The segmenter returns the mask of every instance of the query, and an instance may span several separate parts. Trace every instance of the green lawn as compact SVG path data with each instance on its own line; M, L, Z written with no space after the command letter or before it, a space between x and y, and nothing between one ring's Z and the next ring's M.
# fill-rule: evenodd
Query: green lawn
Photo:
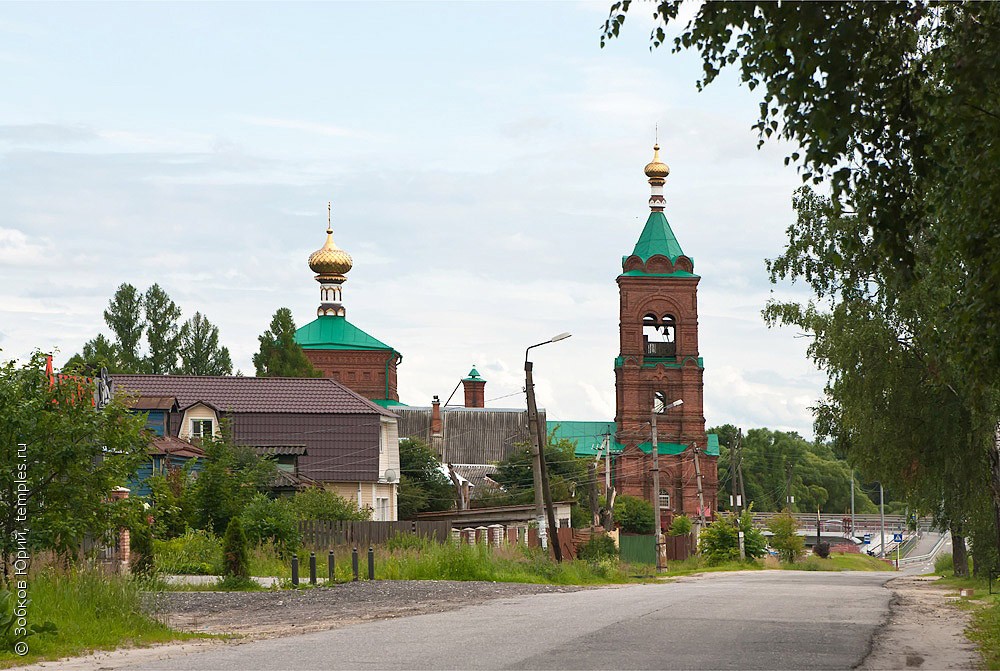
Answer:
M986 578L957 578L949 571L937 572L944 575L938 583L953 588L956 593L963 588L974 589L974 596L963 598L957 602L959 606L970 609L972 613L972 622L966 632L969 638L978 645L985 664L985 668L993 670L1000 669L1000 594L989 595L989 586Z

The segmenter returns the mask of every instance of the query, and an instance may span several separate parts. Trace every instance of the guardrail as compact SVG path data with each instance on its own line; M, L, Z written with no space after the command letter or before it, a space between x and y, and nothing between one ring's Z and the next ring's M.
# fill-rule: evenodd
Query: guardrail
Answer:
M924 555L904 557L900 559L900 564L920 562L934 559L941 549L948 538L947 534L942 534L930 553Z

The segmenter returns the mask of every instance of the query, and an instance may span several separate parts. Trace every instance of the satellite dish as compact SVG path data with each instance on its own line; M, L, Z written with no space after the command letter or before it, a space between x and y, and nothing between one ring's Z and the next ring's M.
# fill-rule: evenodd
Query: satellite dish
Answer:
M385 474L385 478L387 482L392 483L396 481L397 477L396 472L392 469L386 469Z

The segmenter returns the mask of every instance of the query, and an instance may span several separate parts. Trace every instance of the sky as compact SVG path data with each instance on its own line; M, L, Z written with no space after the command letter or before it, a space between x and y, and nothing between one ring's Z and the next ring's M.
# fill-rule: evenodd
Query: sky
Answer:
M780 255L793 214L790 197L802 179L782 161L791 148L770 142L759 150L754 130L759 100L729 71L701 93L695 87L701 66L696 54L649 49L650 9L635 4L620 38L601 49L598 41L609 2L317 3L7 3L0 22L0 359L25 359L35 349L54 353L58 366L98 333L110 334L101 315L118 284L161 285L189 317L198 310L216 324L237 368L253 375L252 356L277 307L290 307L299 327L314 319L320 291L305 261L325 240L327 201L332 201L334 240L355 259L343 291L348 320L402 353L398 390L404 403L426 406L434 394L445 398L474 365L486 380L487 407L523 407L523 350L567 330L573 337L532 351L537 396L551 420L612 420L615 401L613 363L618 347L618 275L647 218L649 189L644 173L657 126L662 159L672 168L664 190L670 224L699 276L699 322L707 424L794 430L812 436L811 408L822 393L823 377L807 359L804 334L765 326L760 313L769 298L808 300L803 287L770 284L763 260Z

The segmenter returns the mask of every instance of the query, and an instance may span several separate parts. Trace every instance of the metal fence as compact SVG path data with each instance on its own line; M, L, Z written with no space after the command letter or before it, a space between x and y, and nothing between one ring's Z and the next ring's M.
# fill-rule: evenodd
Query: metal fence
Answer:
M384 543L394 536L400 534L406 534L426 537L439 543L447 543L451 537L451 524L446 521L411 521L391 522L369 521L325 521L312 520L299 522L299 529L305 546L309 548L328 548L340 545L351 545L361 547Z
M621 534L619 537L619 550L621 560L629 563L656 564L656 539L655 535L641 535Z

